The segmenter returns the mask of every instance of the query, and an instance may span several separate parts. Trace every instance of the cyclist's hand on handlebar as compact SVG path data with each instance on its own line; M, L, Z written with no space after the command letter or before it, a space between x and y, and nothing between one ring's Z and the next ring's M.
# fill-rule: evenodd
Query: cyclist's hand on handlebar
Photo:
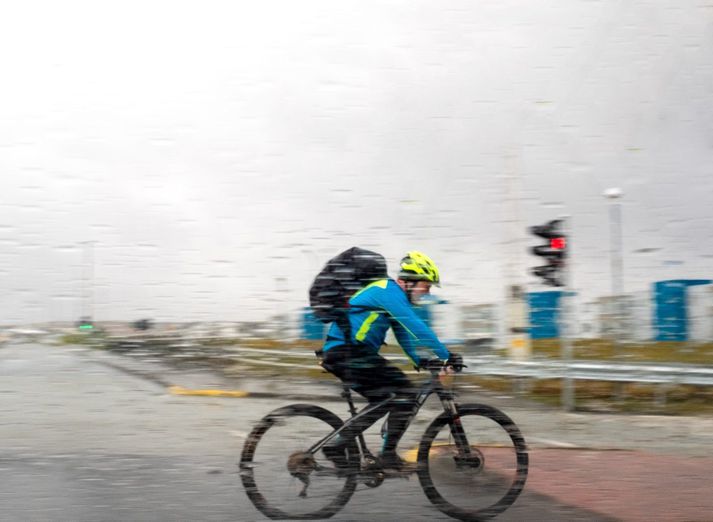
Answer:
M466 367L463 363L463 359L461 355L452 351L449 358L445 364L447 368L451 368L455 373L460 372Z
M419 362L419 366L418 366L417 370L425 369L429 371L436 372L440 371L444 367L444 362L441 360L436 358L430 359L426 359L422 358Z
M426 369L430 371L451 374L461 372L464 367L462 356L460 354L452 352L446 362L437 358L429 359L421 359L419 363L418 370L422 369Z

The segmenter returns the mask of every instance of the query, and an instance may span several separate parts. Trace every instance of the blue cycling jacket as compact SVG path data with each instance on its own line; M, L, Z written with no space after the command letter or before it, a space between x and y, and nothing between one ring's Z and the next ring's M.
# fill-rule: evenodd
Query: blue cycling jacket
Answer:
M351 343L346 343L342 329L334 322L329 329L323 350L327 351L332 348L346 344L363 345L377 352L381 349L389 328L393 328L397 340L405 352L415 365L419 364L423 348L428 348L442 360L448 359L450 353L429 327L416 314L405 293L397 283L389 278L373 282L353 295L349 300L350 308L348 315L351 328Z

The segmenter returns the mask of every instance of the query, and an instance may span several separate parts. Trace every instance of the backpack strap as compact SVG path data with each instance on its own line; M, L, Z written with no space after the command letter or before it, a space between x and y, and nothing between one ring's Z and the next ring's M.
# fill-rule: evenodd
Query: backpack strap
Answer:
M344 340L346 345L352 345L356 344L353 340L351 326L349 319L349 314L352 312L358 312L371 309L369 307L363 306L351 306L348 308L339 310L334 312L335 317L334 321L344 334Z
M338 312L335 321L337 325L342 331L344 335L344 340L346 345L352 345L351 327L348 315L348 311L343 310Z

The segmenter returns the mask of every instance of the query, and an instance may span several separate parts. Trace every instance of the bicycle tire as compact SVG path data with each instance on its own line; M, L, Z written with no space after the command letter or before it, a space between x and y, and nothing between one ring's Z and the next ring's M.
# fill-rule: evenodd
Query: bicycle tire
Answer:
M526 443L518 427L506 414L491 406L476 404L466 404L458 407L460 425L464 430L474 458L460 467L455 456L458 446L451 441L435 446L436 437L446 437L451 430L450 422L451 416L446 413L439 415L427 428L420 442L418 454L418 477L426 496L439 510L456 519L468 522L486 520L500 514L513 504L523 490L527 477L529 460ZM434 475L441 475L444 483L450 482L447 487L434 484ZM487 498L482 506L476 504L481 497ZM478 426L477 432L469 432L470 426ZM446 494L449 485L454 494ZM467 479L472 479L473 484L466 484ZM459 475L459 471L468 476L464 478ZM463 507L467 502L473 506Z
M330 480L334 481L334 498L330 498L323 506L304 512L297 512L275 504L287 500L276 494L276 499L266 498L266 489L274 488L281 482L298 480L291 476L286 467L291 452L285 446L292 442L292 437L283 437L277 441L285 439L278 449L267 447L262 450L260 444L271 430L283 424L294 424L298 431L307 425L313 426L315 432L305 447L299 446L300 451L306 451L311 445L343 425L342 420L335 414L321 407L307 404L296 404L276 409L261 419L253 429L244 444L240 460L240 473L242 482L247 495L257 509L270 519L308 520L330 518L348 502L355 490L356 484L356 474L346 474L341 477L331 476ZM261 479L262 484L258 485L256 478L256 469L260 468L256 455L264 453L269 459L273 453L279 453L274 460L278 471ZM358 454L356 442L348 447L349 459ZM295 486L302 487L298 482Z

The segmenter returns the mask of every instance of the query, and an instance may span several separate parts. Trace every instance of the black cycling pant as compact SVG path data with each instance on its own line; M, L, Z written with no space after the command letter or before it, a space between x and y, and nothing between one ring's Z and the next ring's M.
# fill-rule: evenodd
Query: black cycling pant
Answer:
M342 440L354 438L388 412L388 427L381 452L393 452L407 427L416 406L418 391L402 371L380 355L367 347L355 345L351 346L341 345L322 353L322 366L368 400L370 404L376 404L395 394L395 398L390 402L368 414L342 433Z

